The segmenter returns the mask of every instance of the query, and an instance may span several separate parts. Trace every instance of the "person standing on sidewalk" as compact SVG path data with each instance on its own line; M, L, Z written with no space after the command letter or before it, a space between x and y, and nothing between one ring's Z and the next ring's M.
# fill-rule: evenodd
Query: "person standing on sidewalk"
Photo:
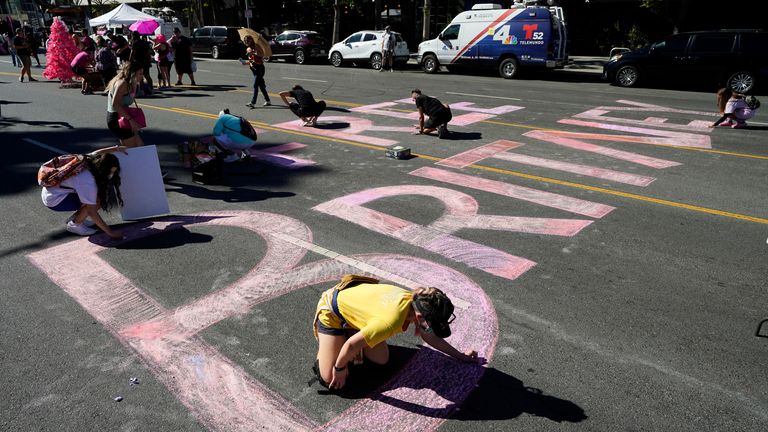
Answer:
M250 103L246 104L246 106L252 109L255 107L259 91L261 91L265 100L264 106L270 106L271 104L270 98L266 88L264 77L265 73L265 69L263 53L254 40L252 36L248 35L243 39L247 49L246 53L247 59L243 64L247 64L249 66L254 78L253 87L253 94Z
M193 57L191 40L181 34L181 31L177 26L174 30L174 35L170 42L172 48L174 53L176 70L178 79L175 85L178 86L183 85L182 79L184 74L188 74L191 81L191 85L196 86L194 75L192 68Z
M22 66L19 81L23 83L25 72L31 82L38 81L31 77L31 57L30 59L31 51L30 46L24 34L24 30L20 28L16 30L16 36L13 40L13 44Z
M389 64L388 65L391 73L393 70L393 62L394 50L396 43L396 36L389 30L391 29L389 25L385 26L385 31L382 37L382 43L381 47L382 55L382 62L381 67L378 71L383 72L385 69L385 65Z

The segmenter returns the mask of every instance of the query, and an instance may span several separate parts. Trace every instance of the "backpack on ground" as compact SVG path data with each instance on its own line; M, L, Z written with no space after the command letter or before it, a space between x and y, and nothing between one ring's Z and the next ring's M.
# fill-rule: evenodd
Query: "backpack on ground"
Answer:
M54 187L59 186L61 182L82 172L87 168L86 159L85 155L73 155L69 154L55 157L41 165L38 171L37 179L40 186L47 187Z
M760 101L754 96L745 96L745 102L750 109L755 110L759 108L760 106Z

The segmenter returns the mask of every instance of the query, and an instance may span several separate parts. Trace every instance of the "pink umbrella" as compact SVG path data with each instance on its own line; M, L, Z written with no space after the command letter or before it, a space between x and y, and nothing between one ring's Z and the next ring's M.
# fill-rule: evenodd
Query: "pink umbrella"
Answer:
M130 26L129 30L133 31L137 31L141 34L146 35L153 34L155 30L159 27L159 23L151 18L147 20L137 21Z

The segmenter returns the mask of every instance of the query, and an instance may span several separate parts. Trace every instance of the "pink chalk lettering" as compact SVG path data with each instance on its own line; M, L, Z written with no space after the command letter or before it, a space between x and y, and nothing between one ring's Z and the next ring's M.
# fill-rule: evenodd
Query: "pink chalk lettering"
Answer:
M494 158L524 164L558 170L628 184L640 186L648 186L655 178L584 165L529 156L508 152L508 150L522 146L522 143L505 140L500 140L453 156L440 161L435 164L456 168L462 168L481 161L487 158Z
M513 153L498 153L493 158L534 166L546 168L602 179L630 185L645 187L651 184L656 178L591 166L547 159Z
M416 176L483 191L522 200L573 213L600 219L615 209L614 207L553 193L493 180L489 180L431 167L423 167L409 173Z
M417 120L418 116L413 99L403 99L392 102L385 102L352 108L351 111L361 113L378 115L407 120ZM452 110L463 111L469 111L469 114L455 115L449 124L456 126L465 126L489 119L501 114L518 110L524 108L508 105L488 109L473 107L474 104L469 102L460 102L450 105ZM405 112L388 109L399 104L408 104L415 108L413 112Z
M511 105L504 105L492 108L484 108L474 107L475 104L470 102L459 102L450 104L451 109L454 111L467 111L472 112L489 114L496 115L501 115L520 110L524 109L524 107Z
M538 139L555 144L574 149L603 155L608 157L654 168L661 169L681 165L677 162L646 156L631 152L624 151L585 142L584 139L599 140L627 141L636 142L635 139L643 138L645 137L637 137L595 134L545 130L535 130L524 133L523 135L532 138ZM569 137L576 137L580 139L567 138Z
M710 137L704 135L680 132L666 131L644 128L624 126L571 119L564 119L557 122L564 124L589 127L608 130L650 135L641 137L631 136L616 137L615 141L632 142L648 144L654 144L700 148L711 148L711 144ZM571 136L578 137L574 132L553 131L562 135L571 134ZM609 137L603 140L610 140ZM663 138L653 138L655 137L665 137Z
M309 286L338 280L343 274L361 271L388 280L396 279L412 289L418 286L437 286L455 299L460 312L450 342L460 350L477 349L484 357L491 359L496 345L498 326L493 306L481 288L459 272L422 259L399 255L371 254L346 257L312 244L310 231L303 223L285 216L249 211L230 211L194 216L171 217L151 224L134 224L123 231L129 241L192 225L217 225L244 228L264 237L269 247L260 263L238 281L219 291L172 310L166 309L97 254L106 248L82 238L28 255L28 259L75 300L124 344L137 352L152 371L204 425L213 430L239 431L264 430L276 431L335 430L382 430L386 427L433 431L464 401L482 376L484 368L460 364L428 348L419 350L402 371L367 399L362 400L325 425L319 425L285 399L256 380L196 335L199 331L224 319L246 313L254 306L286 293ZM333 258L297 266L308 250ZM386 424L376 420L386 414Z
M382 109L383 108L390 108L398 105L396 102L384 102L380 103L357 107L350 109L350 111L368 114L380 115L389 117L410 120L418 120L419 116L417 111L409 112L405 112ZM409 100L411 105L413 105L413 101Z
M305 144L293 142L258 150L253 148L248 150L249 155L253 158L267 163L276 166L289 169L296 169L309 166L314 166L316 162L309 160L283 154L283 153L307 147Z
M362 132L369 131L375 126L372 121L365 119L347 116L322 116L318 122L320 127L304 127L300 125L298 121L294 120L288 122L272 125L278 128L315 135L321 135L326 137L346 140L384 147L397 144L398 141L382 138L373 137L361 134ZM341 123L350 125L342 129L330 129L325 127L335 123Z
M513 280L534 266L535 262L482 245L455 237L453 233L465 228L488 229L565 236L573 236L592 221L477 215L478 205L472 196L453 190L440 187L405 185L377 188L355 193L320 204L312 209L355 223L368 229L431 251L451 259L498 276ZM382 212L363 207L366 203L380 199L399 195L420 195L436 198L444 204L445 212L439 219L427 226L419 225Z
M656 105L622 100L616 102L631 106L600 106L575 115L572 117L595 120L637 125L649 125L662 128L692 131L699 132L710 132L709 129L702 128L696 124L677 124L669 123L665 121L659 122L657 117L650 117L643 120L606 116L611 112L641 112L670 113L712 117L716 115L711 112L703 112L677 109Z
M522 146L522 143L506 140L498 140L486 145L481 146L458 154L435 163L438 165L456 168L463 168L508 150Z

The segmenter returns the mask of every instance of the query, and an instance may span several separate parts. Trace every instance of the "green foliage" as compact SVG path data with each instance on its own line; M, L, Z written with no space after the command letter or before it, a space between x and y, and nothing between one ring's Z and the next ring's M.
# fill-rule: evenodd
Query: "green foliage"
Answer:
M639 48L644 46L649 43L649 39L648 34L644 32L634 23L627 34L627 47L634 48Z

